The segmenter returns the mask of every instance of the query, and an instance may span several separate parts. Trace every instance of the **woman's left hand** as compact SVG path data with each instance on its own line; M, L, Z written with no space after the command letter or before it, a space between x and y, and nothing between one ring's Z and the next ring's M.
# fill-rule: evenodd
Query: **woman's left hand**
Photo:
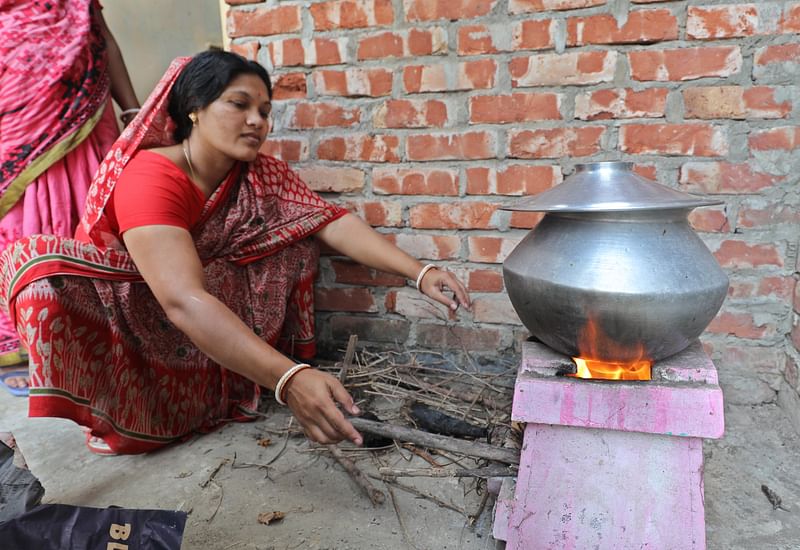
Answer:
M468 310L472 307L467 290L456 278L452 273L446 270L438 268L432 268L424 275L420 284L420 291L429 297L447 306L450 310L455 311L460 304ZM445 294L445 289L453 292L454 299Z

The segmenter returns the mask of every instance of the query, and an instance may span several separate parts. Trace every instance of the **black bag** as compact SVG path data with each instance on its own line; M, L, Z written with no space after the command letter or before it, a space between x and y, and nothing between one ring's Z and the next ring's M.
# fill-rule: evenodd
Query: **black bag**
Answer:
M140 510L117 508L104 509L56 504L50 504L37 507L14 519L0 523L0 548L6 550L180 550L187 514L183 512L159 510Z

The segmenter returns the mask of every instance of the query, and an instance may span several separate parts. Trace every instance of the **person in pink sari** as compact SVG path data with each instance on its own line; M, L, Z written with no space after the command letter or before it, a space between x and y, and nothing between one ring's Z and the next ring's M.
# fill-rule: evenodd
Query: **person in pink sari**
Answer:
M360 444L361 437L343 413L358 414L352 399L337 379L289 356L307 360L314 356L313 282L317 269L318 241L372 268L405 276L423 293L453 309L470 304L465 287L448 271L419 263L360 219L317 195L282 161L259 153L268 131L272 98L270 78L262 66L229 52L211 51L174 62L133 122L124 131L102 163L89 192L86 209L74 239L37 235L21 239L0 255L0 296L30 354L31 385L28 415L66 417L86 428L88 449L97 453L145 453L230 421L253 419L263 387L273 391L277 402L290 408L310 439L325 444L347 439Z
M72 237L82 214L89 185L101 161L119 135L110 96L114 98L123 111L122 121L129 123L139 106L119 49L103 18L100 4L95 0L49 0L45 2L22 0L0 0L0 171L0 251L21 237L35 233ZM5 315L0 314L0 368L22 363L27 360L13 325ZM4 376L5 387L18 389L26 385L25 378Z

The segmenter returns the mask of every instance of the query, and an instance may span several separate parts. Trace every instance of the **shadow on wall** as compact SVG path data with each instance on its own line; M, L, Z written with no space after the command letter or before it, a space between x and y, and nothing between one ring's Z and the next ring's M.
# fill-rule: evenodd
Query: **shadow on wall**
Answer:
M135 2L104 2L104 17L121 49L139 101L145 100L172 60L179 56L189 56L213 46L223 47L223 39L219 0L175 0L168 2L161 0L139 0Z

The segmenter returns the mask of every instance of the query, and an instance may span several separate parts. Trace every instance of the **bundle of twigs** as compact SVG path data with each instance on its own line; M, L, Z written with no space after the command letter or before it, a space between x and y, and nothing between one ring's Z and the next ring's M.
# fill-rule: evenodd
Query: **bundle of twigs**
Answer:
M510 412L515 371L509 370L498 373L478 369L472 365L465 366L427 351L417 353L412 350L404 352L374 352L365 350L355 354L344 384L350 392L362 401L381 397L396 403L422 403L452 416L493 431L499 428L510 428ZM339 366L328 366L333 371L338 371Z

